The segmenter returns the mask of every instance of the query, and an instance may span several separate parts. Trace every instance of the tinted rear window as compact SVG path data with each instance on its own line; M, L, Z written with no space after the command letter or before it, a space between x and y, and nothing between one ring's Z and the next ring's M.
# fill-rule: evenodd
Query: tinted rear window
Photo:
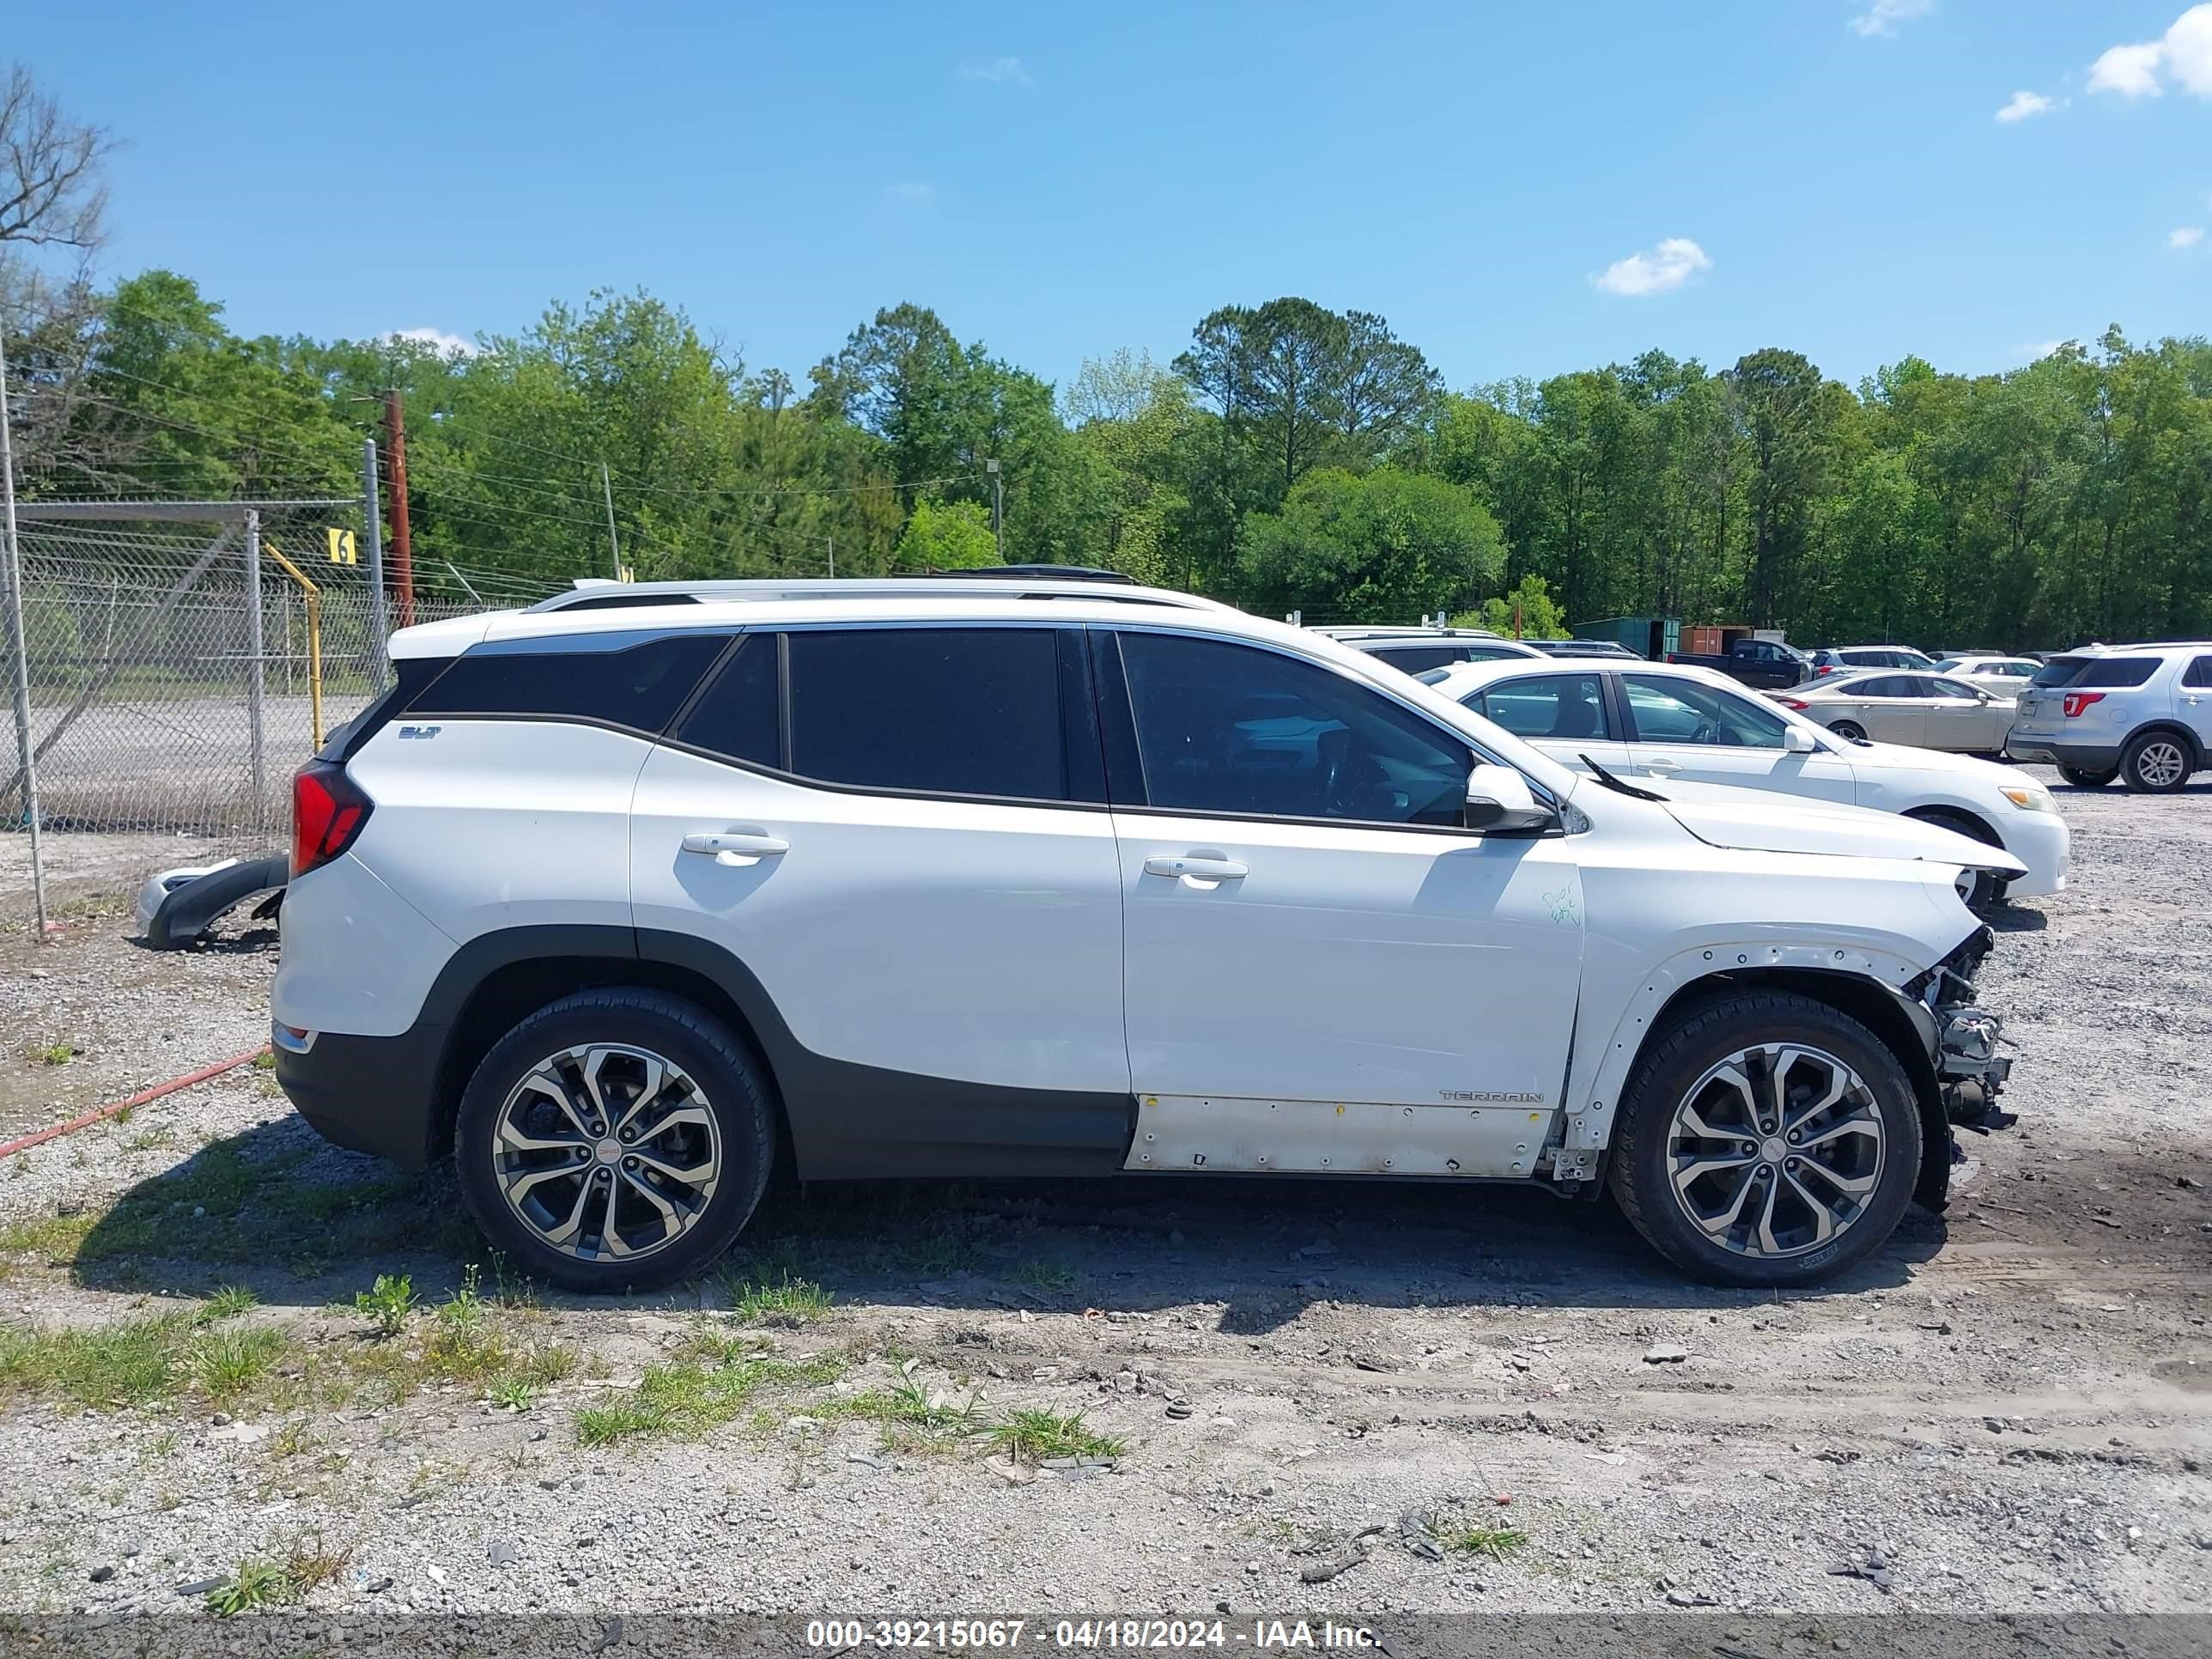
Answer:
M2123 689L2144 684L2159 666L2160 659L2154 657L2061 657L2051 659L2032 682L2036 688Z
M1051 629L862 629L792 632L787 637L791 701L789 770L806 777L865 787L1029 799L1067 799L1057 639Z
M481 714L595 720L655 735L661 732L727 644L727 635L684 632L619 646L624 636L585 635L477 648L459 657L409 703L410 714Z
M1422 645L1411 647L1370 648L1369 653L1403 672L1414 673L1463 660L1466 653L1462 647L1449 645Z
M748 635L685 716L675 736L682 742L720 755L772 768L782 767L777 636L770 634Z

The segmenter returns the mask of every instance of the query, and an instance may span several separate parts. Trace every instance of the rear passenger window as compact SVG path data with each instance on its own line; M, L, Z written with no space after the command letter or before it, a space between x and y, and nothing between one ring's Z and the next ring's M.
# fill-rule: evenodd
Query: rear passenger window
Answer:
M2186 673L2185 684L2192 688L2212 688L2212 655L2199 657L2194 659Z
M1613 737L1607 718L1601 679L1596 674L1567 674L1517 678L1492 688L1482 696L1481 713L1507 731L1526 738L1611 741Z
M776 636L770 633L747 635L684 719L674 735L681 742L710 752L770 768L782 769L780 692Z
M2118 690L2144 684L2160 664L2159 659L2153 657L2135 658L2106 658L2090 660L2084 671L2069 684L2080 689L2107 688Z
M791 701L789 770L805 777L862 787L1026 799L1067 799L1056 635L1048 628L800 629L787 635Z
M727 635L683 633L639 640L635 634L586 634L489 643L465 653L411 701L407 713L422 714L515 716L603 722L658 736L727 644Z
M1367 687L1324 668L1254 646L1176 635L1131 632L1119 636L1147 802L1155 808L1203 813L1457 827L1462 825L1472 751L1443 732Z

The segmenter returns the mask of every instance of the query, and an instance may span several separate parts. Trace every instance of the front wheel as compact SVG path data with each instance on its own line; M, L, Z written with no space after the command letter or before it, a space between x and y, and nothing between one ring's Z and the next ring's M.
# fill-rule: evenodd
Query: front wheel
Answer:
M661 1285L696 1273L731 1243L757 1206L773 1162L775 1126L764 1077L734 1035L696 1005L655 990L616 988L573 994L529 1016L491 1048L466 1088L455 1125L456 1167L464 1201L487 1239L526 1272L569 1290L605 1293Z
M1890 1237L1911 1198L1922 1156L1922 1127L1913 1087L1896 1056L1868 1028L1829 1006L1796 994L1747 990L1701 1003L1654 1039L1624 1096L1609 1180L1616 1201L1648 1242L1684 1270L1702 1279L1763 1288L1808 1284L1853 1267Z
M1835 734L1849 741L1863 743L1868 739L1865 728L1856 721L1844 720L1832 722L1828 728Z
M2191 757L2179 738L2166 732L2154 732L2137 738L2128 745L2122 757L2121 774L2126 788L2135 793L2175 793L2186 784L2193 769Z
M2102 788L2110 784L2118 775L2118 769L2084 769L2061 764L2057 769L2063 779L2072 787L2089 789Z

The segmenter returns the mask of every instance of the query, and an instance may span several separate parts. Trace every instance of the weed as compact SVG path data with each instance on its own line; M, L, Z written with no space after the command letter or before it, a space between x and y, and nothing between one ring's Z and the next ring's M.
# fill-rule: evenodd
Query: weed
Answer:
M251 1064L254 1069L267 1072L273 1072L276 1066L276 1058L273 1051L264 1049L255 1056Z
M88 1213L42 1217L0 1228L0 1254L39 1254L64 1264L74 1259L99 1218Z
M283 1329L261 1325L229 1331L202 1333L192 1340L185 1353L186 1370L211 1399L223 1405L236 1400L267 1373L289 1347L289 1339Z
M507 1376L495 1382L488 1393L489 1402L498 1408L525 1413L532 1408L543 1395L543 1386L526 1377Z
M578 1443L590 1447L635 1437L690 1437L702 1435L741 1414L757 1389L833 1382L844 1371L844 1361L829 1355L788 1362L757 1351L740 1356L731 1352L729 1346L704 1337L686 1346L672 1362L647 1368L628 1398L613 1398L577 1412L573 1424Z
M293 1585L282 1564L252 1557L240 1562L234 1578L210 1593L205 1599L208 1610L217 1618L228 1618L258 1607L279 1605L296 1599Z
M1446 1548L1457 1553L1481 1555L1500 1562L1527 1542L1526 1534L1513 1527L1479 1524L1462 1524L1441 1529L1438 1535Z
M149 1443L141 1454L141 1461L149 1462L165 1458L173 1454L180 1443L180 1432L174 1428L163 1431Z
M1044 1410L1019 1410L994 1431L994 1442L1015 1462L1034 1464L1055 1457L1119 1457L1125 1449L1125 1443L1118 1437L1094 1433L1084 1427L1080 1413L1065 1418Z
M733 1310L741 1320L750 1323L767 1323L796 1327L818 1321L829 1314L832 1298L819 1285L809 1280L791 1278L787 1273L776 1285L736 1282L730 1286Z
M198 1323L211 1324L243 1314L258 1304L258 1295L249 1288L233 1285L219 1288L206 1299L196 1316Z
M326 1547L319 1532L302 1532L291 1541L283 1566L284 1574L293 1589L295 1600L301 1598L319 1586L337 1580L351 1559L352 1548Z
M370 1290L356 1293L355 1308L369 1323L375 1336L381 1340L398 1334L416 1303L410 1276L379 1273Z
M69 1042L56 1042L51 1044L32 1048L27 1052L27 1057L35 1062L51 1067L57 1067L65 1065L76 1056L78 1051Z
M173 1144L173 1132L167 1125L156 1125L131 1137L124 1143L124 1151L131 1152L140 1152L165 1147Z
M1016 1280L1037 1291L1050 1294L1063 1293L1074 1286L1078 1278L1073 1271L1059 1263L1024 1261L1015 1268L1013 1275Z
M0 1332L0 1384L13 1384L33 1392L58 1395L82 1406L138 1405L173 1395L179 1385L177 1352L187 1328L186 1321L173 1315L79 1330Z

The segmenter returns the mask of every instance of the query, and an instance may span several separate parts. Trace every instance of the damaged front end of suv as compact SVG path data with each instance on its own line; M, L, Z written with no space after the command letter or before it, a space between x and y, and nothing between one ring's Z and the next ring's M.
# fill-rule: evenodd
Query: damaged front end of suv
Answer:
M2011 1060L1998 1051L2006 1044L2001 1017L1978 1003L1975 981L1995 941L1990 927L1981 926L1935 965L1899 988L1923 1038L1933 1073L1923 1087L1932 1086L1942 1123L1984 1133L2009 1127L2017 1120L1996 1104L2010 1073ZM1925 1206L1938 1212L1944 1206L1951 1166L1964 1158L1954 1142L1947 1146L1931 1137L1930 1153L1915 1197Z

